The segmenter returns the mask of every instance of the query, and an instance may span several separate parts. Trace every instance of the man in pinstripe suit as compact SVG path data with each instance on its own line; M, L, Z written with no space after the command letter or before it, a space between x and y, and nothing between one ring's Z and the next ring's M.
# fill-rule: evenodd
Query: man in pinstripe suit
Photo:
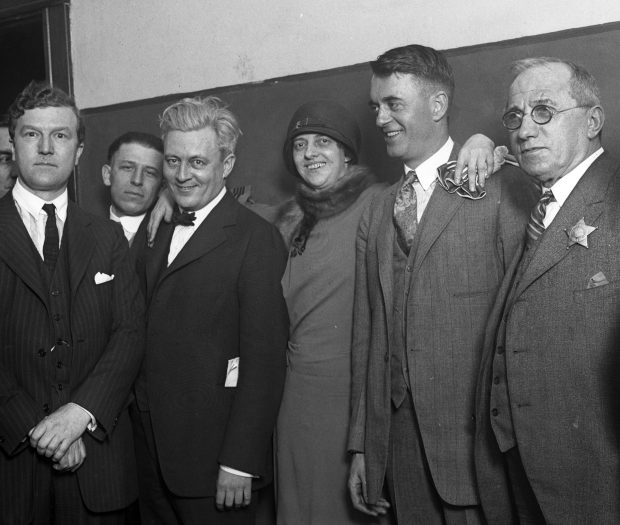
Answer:
M67 199L67 182L83 148L84 128L74 101L61 90L34 81L22 91L9 110L13 153L20 172L16 187L0 201L0 522L4 524L85 523L123 523L123 510L137 495L131 428L127 411L130 390L141 360L143 345L143 311L134 271L127 261L127 244L118 225L83 212Z

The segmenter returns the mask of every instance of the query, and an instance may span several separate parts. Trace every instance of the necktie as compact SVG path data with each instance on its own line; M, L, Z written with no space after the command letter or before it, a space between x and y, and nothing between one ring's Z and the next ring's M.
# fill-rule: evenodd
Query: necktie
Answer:
M545 229L544 222L547 207L550 202L555 202L556 200L552 192L548 191L543 194L531 213L526 229L528 246L532 246L538 239Z
M48 215L45 228L45 236L43 248L44 262L46 266L53 270L57 261L59 252L59 235L56 220L55 205L50 203L51 204L44 204L43 209Z
M409 171L401 187L398 191L396 197L393 214L393 219L397 235L398 242L402 250L408 255L417 229L417 197L415 189L413 185L417 178L415 171Z
M195 212L187 212L183 211L175 210L172 216L172 222L176 227L176 225L187 226L191 226L194 224L195 216Z

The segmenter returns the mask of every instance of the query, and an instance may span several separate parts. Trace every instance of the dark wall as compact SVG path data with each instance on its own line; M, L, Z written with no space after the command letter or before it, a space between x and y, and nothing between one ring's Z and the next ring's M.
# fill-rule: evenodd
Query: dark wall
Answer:
M236 166L229 180L229 186L252 184L254 198L259 202L274 203L292 192L293 180L286 172L281 156L282 142L289 119L297 107L306 101L330 97L349 108L358 118L363 134L361 161L373 167L383 180L393 181L399 174L399 164L386 157L383 141L375 129L373 114L368 107L369 65L361 64L340 69L209 91L227 101L240 120L243 133L238 149ZM513 60L530 56L556 56L582 64L598 79L607 116L604 134L604 145L612 152L620 147L620 104L614 99L620 84L620 22L600 26L474 47L450 50L445 53L454 69L457 86L451 120L452 137L461 143L474 132L484 132L500 144L507 141L499 119L502 113L508 74L508 66ZM141 130L158 134L157 115L169 104L181 97L180 93L171 96L84 111L87 129L86 148L80 164L77 195L80 205L102 215L107 213L107 192L101 181L100 169L105 160L107 147L115 137L128 130ZM377 49L377 55L385 50Z

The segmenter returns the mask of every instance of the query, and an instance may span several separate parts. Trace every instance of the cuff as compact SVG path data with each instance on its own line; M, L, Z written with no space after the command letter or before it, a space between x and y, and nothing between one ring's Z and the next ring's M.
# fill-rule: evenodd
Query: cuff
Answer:
M250 478L258 478L258 476L254 476L254 475L237 470L223 465L220 465L220 469L226 472L240 476Z

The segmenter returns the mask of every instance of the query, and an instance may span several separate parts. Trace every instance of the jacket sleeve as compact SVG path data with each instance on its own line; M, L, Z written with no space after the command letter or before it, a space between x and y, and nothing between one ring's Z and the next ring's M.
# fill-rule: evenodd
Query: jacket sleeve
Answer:
M239 310L239 379L226 428L226 433L218 458L220 464L240 471L259 476L265 475L266 462L283 390L286 367L286 348L288 336L289 321L281 286L281 280L286 261L286 251L279 233L272 225L253 230L246 246L237 286Z
M366 262L370 217L373 199L362 215L356 236L356 252L355 285L351 358L352 373L351 394L351 408L348 445L348 452L364 452L366 409L366 388L369 348L370 344L370 304L368 290L367 266Z

